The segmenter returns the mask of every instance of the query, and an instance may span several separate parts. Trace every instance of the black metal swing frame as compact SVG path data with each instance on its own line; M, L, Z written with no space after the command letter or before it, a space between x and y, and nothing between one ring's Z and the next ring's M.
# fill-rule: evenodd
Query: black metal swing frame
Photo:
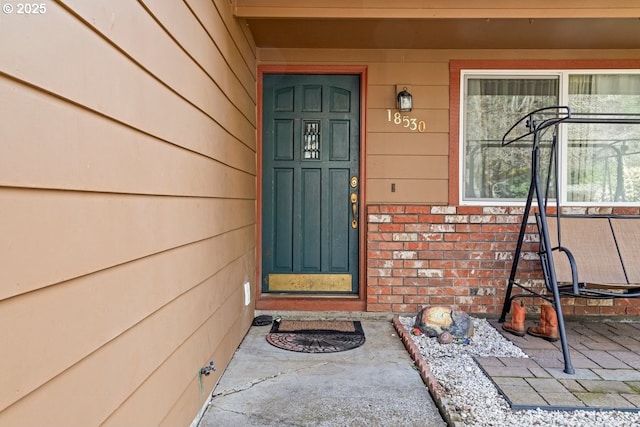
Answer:
M558 330L565 364L564 373L575 374L570 356L561 304L561 297L586 298L627 298L640 297L640 287L626 293L612 292L602 289L580 290L574 278L573 286L559 286L551 250L562 248L552 248L547 219L547 211L552 173L555 185L558 236L561 235L558 172L558 129L562 123L625 124L640 124L640 114L594 113L574 115L567 106L553 106L532 111L517 121L503 136L501 145L504 147L532 136L531 161L531 180L522 219L502 311L499 322L504 322L514 299L524 297L538 297L548 301L554 306L558 320ZM529 215L533 204L534 196L537 203L536 223L540 237L540 247L539 252L546 293L541 293L516 281L516 275L526 233ZM548 168L546 178L546 188L543 192L540 176L540 147L542 135L551 129L553 133ZM515 131L524 125L528 131L518 135ZM513 293L514 285L522 290L522 293Z

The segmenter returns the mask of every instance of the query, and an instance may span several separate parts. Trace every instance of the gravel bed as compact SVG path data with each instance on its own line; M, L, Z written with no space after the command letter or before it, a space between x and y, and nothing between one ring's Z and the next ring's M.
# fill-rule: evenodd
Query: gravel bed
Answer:
M589 427L599 426L614 427L640 426L640 413L613 411L554 411L542 410L512 411L506 401L498 392L492 382L477 365L472 356L487 357L528 357L525 353L504 337L484 319L473 318L475 329L471 345L449 344L439 344L436 338L410 335L416 317L398 317L399 321L412 338L433 375L443 390L447 402L447 410L455 413L465 426L556 426Z

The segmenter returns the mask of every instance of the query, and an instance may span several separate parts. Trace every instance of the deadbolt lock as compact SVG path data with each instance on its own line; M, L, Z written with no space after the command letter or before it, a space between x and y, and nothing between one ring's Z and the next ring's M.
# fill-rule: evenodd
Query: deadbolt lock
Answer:
M358 185L358 177L354 176L353 176L350 181L350 184L351 188L356 188Z

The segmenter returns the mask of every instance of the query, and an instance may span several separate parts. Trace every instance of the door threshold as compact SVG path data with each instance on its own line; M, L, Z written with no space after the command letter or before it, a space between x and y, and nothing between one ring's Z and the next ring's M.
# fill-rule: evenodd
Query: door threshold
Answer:
M309 298L324 299L328 298L349 299L359 299L359 295L355 294L345 294L323 293L284 293L271 292L267 293L263 293L260 297L264 298Z
M366 302L357 295L340 296L336 295L302 295L280 294L262 294L256 301L256 310L279 310L314 311L366 311Z
M397 315L390 312L375 312L353 311L318 311L282 310L256 310L255 316L264 315L269 315L274 318L279 317L288 319L305 320L354 320L377 321L390 321Z

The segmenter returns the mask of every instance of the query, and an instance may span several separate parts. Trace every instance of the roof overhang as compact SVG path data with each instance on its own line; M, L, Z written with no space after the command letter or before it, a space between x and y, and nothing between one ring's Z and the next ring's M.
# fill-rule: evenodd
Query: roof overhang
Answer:
M273 48L393 49L640 49L640 0L530 0L526 2L497 0L327 0L320 2L313 0L234 0L235 15L246 21L258 47Z

